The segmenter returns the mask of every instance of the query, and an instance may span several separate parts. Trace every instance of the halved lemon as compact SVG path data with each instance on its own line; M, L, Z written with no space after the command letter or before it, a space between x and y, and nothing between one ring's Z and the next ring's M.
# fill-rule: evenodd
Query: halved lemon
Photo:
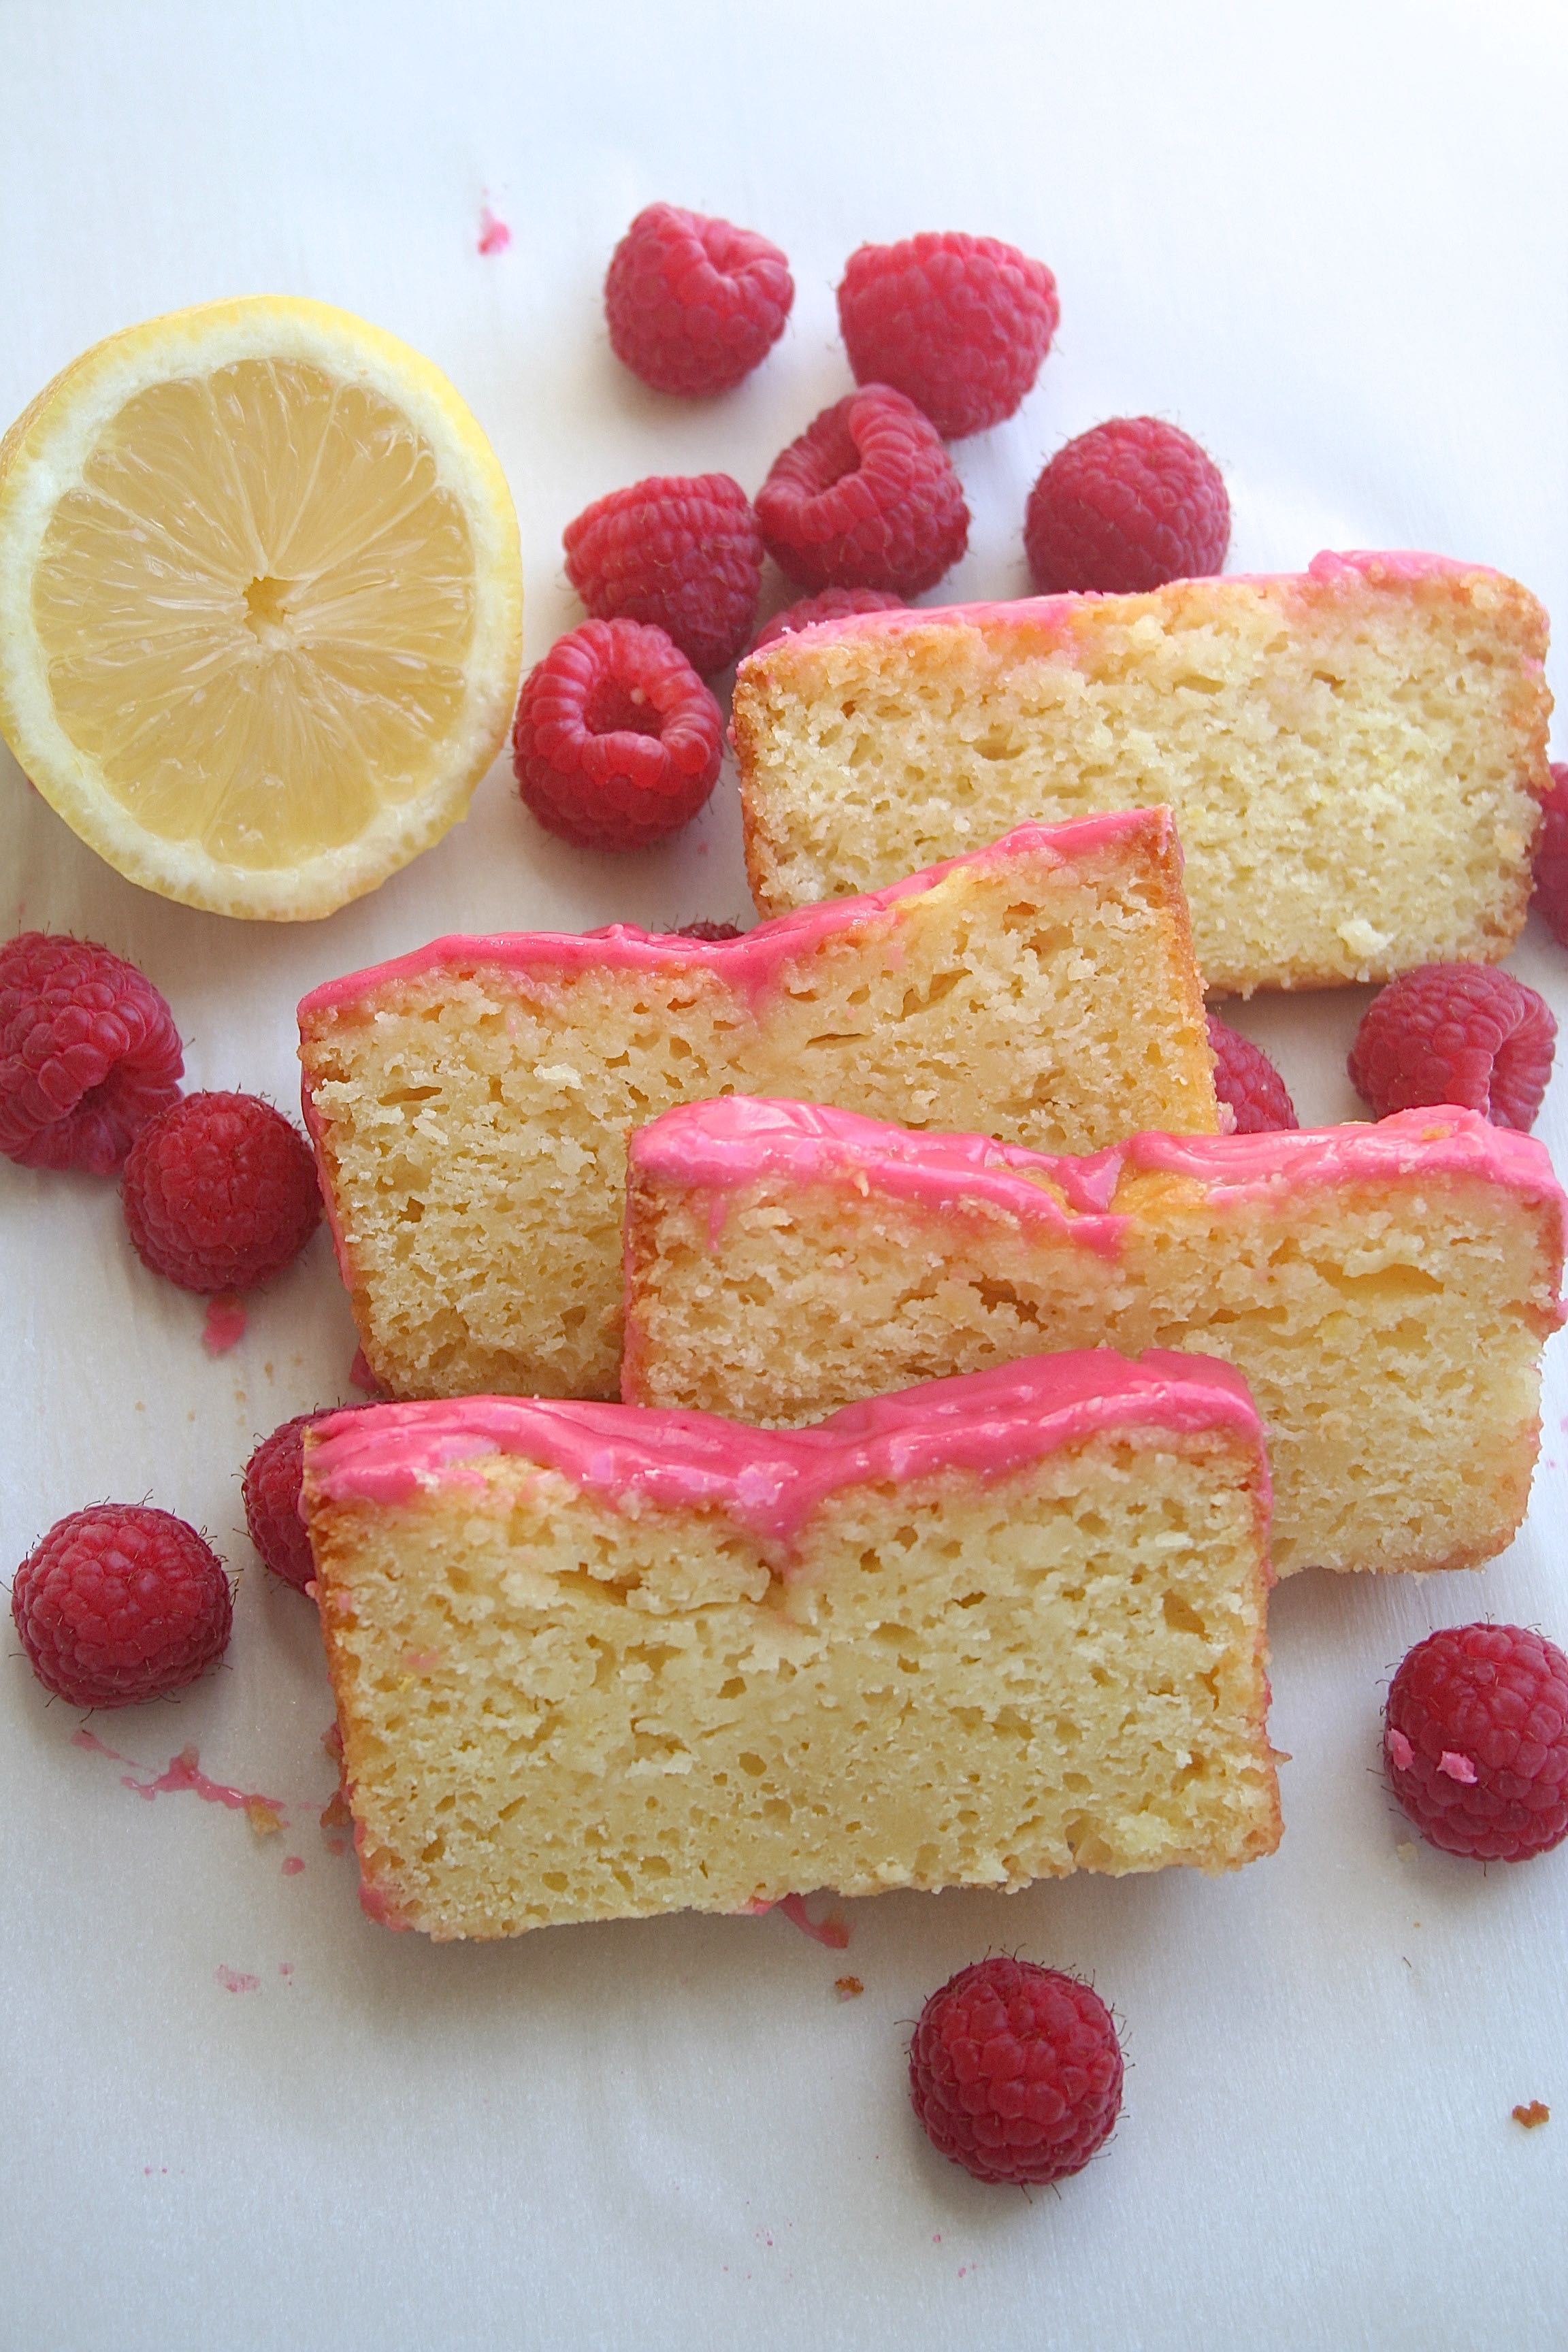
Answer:
M72 828L123 876L174 899L232 915L286 919L320 916L375 887L457 822L505 737L519 681L521 593L517 521L503 473L472 415L440 372L404 343L348 314L312 300L259 297L198 306L128 329L97 345L53 379L0 443L0 728L25 772Z

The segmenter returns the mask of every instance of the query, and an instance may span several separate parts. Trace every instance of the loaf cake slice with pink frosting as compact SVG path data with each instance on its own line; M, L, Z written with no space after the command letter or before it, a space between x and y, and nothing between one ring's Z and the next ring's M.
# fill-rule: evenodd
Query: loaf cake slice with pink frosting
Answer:
M382 1384L401 1397L499 1391L613 1397L618 1391L625 1139L629 1129L678 1101L733 1092L807 1095L917 1126L974 1127L1040 1149L1089 1149L1149 1123L1211 1132L1218 1122L1200 982L1191 951L1177 843L1168 813L1142 810L1058 828L1026 826L987 850L917 876L868 899L834 901L716 944L618 927L594 934L441 940L414 955L316 990L300 1007L305 1108L365 1357Z
M1121 1874L1180 1862L1224 1870L1271 1851L1280 1834L1275 1767L1266 1731L1267 1469L1257 1413L1230 1368L1186 1356L1150 1356L1135 1365L1107 1351L1026 1361L857 1406L805 1431L760 1433L719 1418L597 1404L489 1398L377 1408L325 1421L308 1437L304 1497L367 1909L439 1937L501 1936L538 1925L696 1910L738 1913L823 1886L848 1895L966 1885L1007 1888L1082 1868Z
M1032 819L1064 820L1090 810L1164 802L1174 810L1184 848L1197 960L1212 990L1242 992L1384 979L1430 961L1500 960L1523 925L1547 769L1546 615L1529 592L1495 572L1431 555L1320 554L1305 574L1180 581L1143 595L1076 596L861 616L779 637L740 666L732 716L753 896L763 913L879 885Z
M1090 1158L1037 1156L976 1135L921 1135L833 1109L756 1100L697 1104L668 1113L632 1138L628 1178L625 1397L649 1405L725 1410L768 1425L811 1420L851 1399L1057 1348L1189 1349L1231 1360L1247 1381L1268 1431L1275 1489L1274 1568L1401 1570L1475 1566L1505 1548L1523 1517L1538 1445L1542 1344L1559 1321L1565 1202L1542 1144L1462 1109L1409 1110L1373 1125L1244 1136L1141 1135Z

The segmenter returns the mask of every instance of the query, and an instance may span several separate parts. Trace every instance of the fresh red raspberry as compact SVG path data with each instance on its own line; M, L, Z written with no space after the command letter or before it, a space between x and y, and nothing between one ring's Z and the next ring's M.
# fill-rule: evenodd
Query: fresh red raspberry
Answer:
M837 294L841 330L857 382L889 383L911 399L947 439L965 436L1012 416L1034 383L1059 320L1059 302L1051 270L998 239L950 232L922 234L891 246L865 245L851 255Z
M910 2047L910 2089L917 2115L937 2150L984 2181L1044 2185L1079 2171L1110 2135L1120 2108L1124 2071L1112 2016L1091 1988L1069 1975L999 1956L962 1969L926 2001Z
M1568 763L1550 763L1553 787L1543 803L1543 822L1535 856L1535 885L1532 903L1558 940L1568 946Z
M711 675L738 658L753 623L760 590L764 549L753 508L737 482L722 473L689 478L651 478L602 498L582 512L563 531L567 574L592 615L599 619L628 618L662 628L702 676Z
M181 1041L166 1002L136 968L101 945L30 931L0 946L0 1151L25 1166L108 1174L119 1170L140 1127L178 1098L183 1063Z
M813 590L832 586L880 588L908 599L931 586L963 554L967 542L969 512L959 479L933 427L910 400L887 385L871 384L820 413L805 432L776 458L755 502L766 549L789 575Z
M1537 1115L1552 1069L1556 1025L1551 1011L1539 994L1496 967L1465 962L1425 966L1400 976L1379 992L1362 1020L1347 1064L1352 1082L1379 1118L1413 1107L1453 1105L1481 1112L1494 1124L1528 1131Z
M168 1512L142 1506L104 1504L79 1511L58 1520L19 1566L12 1588L12 1614L24 1649L39 1680L55 1695L79 1707L111 1707L163 1696L196 1678L226 1647L231 1623L231 1591L222 1563L196 1530Z
M133 1244L148 1267L185 1289L205 1294L249 1290L289 1265L313 1233L322 1212L312 1153L298 1129L279 1111L255 1096L230 1092L198 1092L184 1098L142 1129L126 1162L121 1189L125 1219Z
M611 345L626 366L657 390L691 395L716 394L735 386L759 363L783 331L795 293L786 257L777 247L755 233L664 204L654 204L637 215L614 252L605 279L605 299Z
M1067 443L1041 471L1027 501L1024 537L1029 569L1036 588L1043 593L1079 591L1141 593L1173 580L1217 574L1225 562L1230 536L1230 504L1221 473L1199 445L1178 428L1157 418L1142 417L1111 419Z
M1207 1017L1209 1044L1215 1056L1215 1083L1220 1102L1230 1105L1235 1116L1235 1133L1243 1134L1298 1129L1299 1122L1290 1097L1276 1066L1255 1043L1211 1013Z
M704 919L681 927L675 936L685 937L709 943L716 943L742 936L739 927L731 923Z
M878 611L904 609L904 599L891 593L868 588L831 588L795 603L774 614L756 635L750 650L754 653L784 635L794 634L816 624Z
M1394 1677L1386 1701L1384 1752L1389 1780L1402 1807L1429 1843L1448 1853L1489 1860L1518 1861L1548 1851L1568 1836L1568 1658L1557 1645L1529 1630L1510 1625L1474 1623L1438 1630L1410 1650Z
M590 621L560 638L524 682L513 730L514 769L521 799L542 825L578 846L609 850L642 848L686 825L706 802L720 772L723 722L720 707L686 658L662 629L630 620Z
M298 1415L278 1427L255 1447L244 1472L242 1491L247 1532L266 1568L301 1591L314 1575L314 1563L300 1508L303 1469L303 1440L306 1430L329 1413L363 1412L374 1408L363 1404L323 1408Z

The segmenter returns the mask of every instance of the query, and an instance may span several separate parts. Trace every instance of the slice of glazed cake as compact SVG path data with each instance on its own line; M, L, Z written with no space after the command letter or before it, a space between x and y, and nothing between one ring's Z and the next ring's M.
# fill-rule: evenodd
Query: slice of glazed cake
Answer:
M856 1406L811 1429L767 1433L710 1416L511 1398L384 1406L320 1423L307 1440L305 1500L367 1909L441 1937L503 1936L532 1926L694 1909L733 1913L824 1885L847 1895L963 1885L1011 1888L1081 1867L1121 1874L1179 1862L1224 1870L1271 1851L1280 1834L1275 1767L1266 1731L1268 1476L1257 1414L1230 1368L1182 1355L1126 1360L1105 1351L1031 1360Z
M1546 615L1521 585L1487 569L1420 554L1322 555L1301 575L1180 581L1144 595L1072 596L861 616L780 637L741 664L734 694L734 729L753 896L763 913L879 884L1031 818L1062 820L1091 809L1168 802L1182 832L1197 958L1210 989L1306 988L1385 978L1428 961L1501 959L1523 925L1547 769Z
M978 1127L1035 1148L1088 1150L1149 1123L1211 1132L1218 1120L1199 980L1191 953L1176 839L1167 813L1142 811L1056 829L1027 825L992 847L863 900L837 900L718 944L632 930L439 940L415 955L317 990L300 1008L305 1101L344 1275L370 1368L395 1396L496 1391L613 1397L618 1389L625 1145L627 1129L678 1101L733 1092L805 1094L915 1125Z
M674 1109L633 1137L628 1180L625 1397L647 1404L724 1409L763 1424L811 1420L853 1398L1058 1347L1184 1348L1230 1360L1247 1380L1270 1438L1276 1570L1472 1567L1504 1549L1523 1517L1538 1444L1542 1344L1558 1322L1565 1202L1542 1145L1461 1109L1407 1111L1371 1126L1200 1139L1146 1133L1089 1159L1034 1156L976 1136L921 1135L830 1109L754 1099Z

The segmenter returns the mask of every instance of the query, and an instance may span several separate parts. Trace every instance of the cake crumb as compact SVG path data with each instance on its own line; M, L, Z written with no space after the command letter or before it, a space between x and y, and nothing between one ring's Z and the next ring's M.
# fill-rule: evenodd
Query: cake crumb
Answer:
M282 1818L279 1810L268 1801L257 1797L245 1801L244 1809L251 1829L259 1836L268 1836L279 1832L283 1825Z
M1550 2120L1550 2107L1543 2102L1536 2098L1526 2104L1516 2104L1511 2110L1512 2118L1525 2129L1532 2129Z
M1395 1848L1396 1854L1401 1861L1407 1863L1415 1858L1417 1850L1415 1841L1402 1840L1397 1843Z
M835 1989L838 1998L842 2001L860 1997L864 1991L863 1980L858 1975L847 1974L835 1979Z
M320 1815L320 1826L324 1830L348 1826L353 1819L342 1790L334 1793Z

